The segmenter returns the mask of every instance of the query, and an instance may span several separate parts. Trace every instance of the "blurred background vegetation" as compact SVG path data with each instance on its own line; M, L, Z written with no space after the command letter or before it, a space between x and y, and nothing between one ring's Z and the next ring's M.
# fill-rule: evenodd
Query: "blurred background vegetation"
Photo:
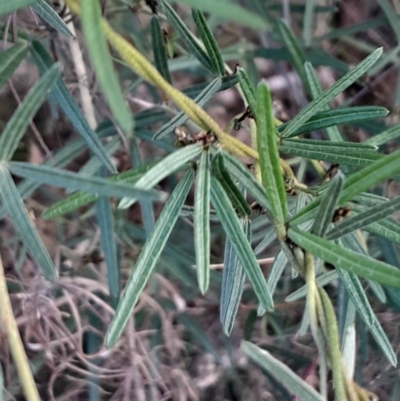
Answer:
M90 205L56 220L46 221L40 217L44 209L66 194L62 191L42 185L26 199L26 205L61 275L56 289L44 281L6 217L1 220L0 247L18 326L43 400L233 400L294 400L283 386L248 361L239 348L242 338L260 344L311 384L315 384L316 347L310 333L301 331L305 298L285 303L285 297L304 284L300 278L293 278L289 268L285 271L275 293L276 311L257 318L257 299L247 282L232 334L229 338L223 334L219 317L224 235L219 224L212 224L212 267L210 288L204 296L200 295L196 279L192 220L186 216L180 219L135 310L132 320L120 341L110 350L104 349L103 342L115 301L109 294L107 275L94 206ZM245 0L237 1L205 1L207 21L216 38L225 62L234 70L238 64L247 70L254 84L265 79L273 95L276 116L285 122L294 116L309 102L276 25L276 20L283 17L299 40L308 60L315 66L322 86L326 88L377 47L383 47L384 55L368 76L353 85L334 101L334 106L381 105L392 111L386 119L341 127L341 134L350 141L360 142L398 122L400 99L399 59L400 45L400 2L396 0L296 1ZM175 113L154 87L144 82L115 57L115 64L125 97L135 117L135 140L128 150L118 134L91 67L84 44L80 41L86 66L88 83L100 124L99 135L113 136L107 147L119 172L159 159L174 148L173 134L155 141L151 137ZM14 158L38 164L78 141L76 131L50 100L37 113ZM61 63L64 82L79 102L79 83L67 38L54 30L30 8L25 8L2 18L3 48L7 47L6 35L16 35L18 30L41 42L54 59ZM400 401L400 372L391 366L364 327L361 320L357 320L358 338L355 380L385 400ZM156 204L153 209L143 201L128 210L115 210L114 217L120 279L123 284L163 204ZM150 60L154 61L151 21L153 1L102 0L106 20ZM168 57L168 66L174 86L195 97L214 76L192 56L184 41L159 9L159 16ZM27 58L0 92L0 123L2 128L40 74L31 58ZM225 76L221 90L206 105L207 110L223 128L244 111L244 106L231 77ZM379 299L368 289L373 307L396 353L399 349L399 298L389 296ZM261 214L252 223L252 240L263 271L267 275L278 249L276 243L267 241L272 228ZM6 343L3 337L0 358L6 391L2 399L24 399ZM81 144L65 163L71 171L94 171L98 167ZM398 266L398 248L376 240L370 253ZM336 306L341 325L347 299L341 285L334 281L327 289ZM194 1L171 2L188 29L196 33L190 7L199 5ZM66 23L74 25L81 39L80 22L59 1L49 1ZM230 10L231 2L258 16L265 28L252 27L252 19ZM320 172L310 163L300 165L305 182L314 183ZM392 182L381 188L381 194L390 197L399 194L398 184ZM171 176L159 184L169 194L176 184L177 176ZM235 136L249 143L247 130L239 127ZM384 145L387 153L397 148L397 140ZM308 137L318 139L321 134L315 131Z

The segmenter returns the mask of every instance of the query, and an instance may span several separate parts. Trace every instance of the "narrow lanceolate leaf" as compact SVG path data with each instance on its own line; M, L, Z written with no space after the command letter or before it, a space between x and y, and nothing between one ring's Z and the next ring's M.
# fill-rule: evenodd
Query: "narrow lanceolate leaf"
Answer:
M321 110L332 100L362 76L366 72L371 68L380 57L382 53L382 48L379 48L361 62L353 69L346 74L320 96L307 105L296 117L291 120L281 135L283 137L290 137L291 135L314 115Z
M254 362L277 380L289 390L292 394L297 396L301 399L309 401L324 401L324 398L312 387L298 376L286 365L273 357L268 351L264 350L249 342L243 341L241 347L245 354Z
M131 133L133 126L133 122L132 117L123 97L108 48L101 26L101 9L98 0L87 0L80 3L81 7L81 15L83 28L83 32L85 37L90 57L96 72L100 85L115 118L122 130L127 134Z
M18 43L13 46L5 50L0 53L0 87L1 89L8 79L14 72L17 68L21 62L26 56L28 52L28 47L26 43Z
M51 92L51 96L59 103L61 109L77 132L85 141L88 147L101 161L111 173L115 173L116 169L99 139L87 122L75 100L70 93L62 79L58 77ZM41 74L45 74L47 70L51 68L53 64L51 57L42 44L34 40L31 45L31 53L35 62L37 65Z
M222 18L226 20L232 20L244 25L248 26L254 29L267 29L267 22L259 15L248 10L233 2L225 3L227 2L216 2L213 0L204 0L200 1L194 0L179 0L180 3L186 4L194 8L197 8L214 16Z
M322 140L302 139L285 139L280 142L279 150L280 152L288 155L301 157L314 160L322 160L337 164L358 166L360 167L365 166L383 157L385 155L376 153L376 148L365 146L361 144L345 142L334 142Z
M44 211L42 217L45 219L52 219L73 211L90 203L95 201L101 197L99 194L91 194L79 191L74 193L67 197L55 203ZM149 163L133 170L129 170L106 179L108 180L113 181L121 181L132 186L149 170L156 165L153 163Z
M220 219L220 221L232 246L245 270L247 276L253 287L258 299L263 307L268 310L272 310L273 306L273 301L267 285L250 244L243 231L239 220L229 200L220 183L213 177L211 179L211 200Z
M307 81L309 85L310 93L312 99L315 99L320 96L323 92L322 88L320 84L316 73L311 63L307 61L304 65L305 72ZM333 126L326 129L328 137L331 141L339 142L343 140L340 132L337 126ZM328 110L331 108L327 105L322 108L322 110Z
M396 36L397 44L400 44L400 33L399 20L398 16L393 8L392 4L387 0L377 0L378 3L382 9L388 21Z
M261 206L270 214L270 208L266 194L264 188L256 181L254 177L245 166L241 163L234 157L225 152L221 151L224 158L224 163L227 169L232 175L254 198L259 204Z
M374 321L374 313L370 305L365 292L358 277L353 273L348 272L342 269L338 268L338 274L346 289L356 309L360 315L367 326L371 326Z
M367 226L393 214L400 210L400 196L390 201L375 206L344 220L338 224L331 230L327 233L326 238L329 239L335 239L358 229L362 229Z
M158 16L154 14L151 19L151 31L153 52L154 58L154 62L157 69L166 81L170 83L172 82L169 70L168 65L167 55L164 41L164 37L161 28L160 22Z
M391 364L396 367L397 365L397 358L396 353L393 348L384 330L378 320L375 314L374 316L374 324L368 328L371 334L386 357Z
M31 5L32 9L48 24L54 29L64 35L68 38L72 38L73 35L66 24L63 20L51 6L44 0L36 0L36 2Z
M197 9L192 9L192 15L198 31L198 35L199 35L204 45L212 65L213 71L216 75L221 76L225 75L225 67L223 59L217 43L212 33L202 12Z
M312 41L312 32L314 27L313 24L314 20L313 22L314 13L316 6L316 0L307 0L306 2L304 15L303 22L303 37L306 47L311 47Z
M220 92L228 89L232 87L238 83L239 79L237 74L233 74L231 75L225 76L221 78L221 86L219 87L218 92ZM184 89L185 90L181 91L191 98L195 98L209 83L205 82L199 84L193 85Z
M270 291L273 296L277 285L281 277L286 266L288 261L285 253L282 249L276 256L273 264L270 270L268 277L267 284ZM262 315L266 312L264 308L259 307L257 313L258 317Z
M4 15L12 12L29 5L33 4L36 0L2 0L0 4L0 15Z
M166 124L159 129L154 135L153 139L159 139L163 137L171 132L176 128L181 126L188 120L188 116L184 112L180 112ZM221 85L221 79L215 79L206 86L201 92L194 100L195 103L202 107L211 99L214 94L218 92Z
M19 194L8 170L2 165L0 165L0 192L3 204L13 223L14 228L19 235L23 242L27 247L32 257L42 271L45 277L50 280L56 280L58 276L57 271L39 235L33 224L32 219L29 215Z
M136 182L135 188L149 189L156 185L159 182L171 174L181 169L183 166L194 158L201 154L203 150L203 144L195 144L193 145L187 146L172 153L159 162ZM136 201L128 198L123 198L117 208L124 209L128 208Z
M203 294L208 290L210 274L209 271L210 247L210 172L209 153L208 151L204 151L201 156L196 173L195 199L194 208L194 235L196 255L196 261L197 277L200 290Z
M193 172L188 170L171 194L163 209L136 262L117 308L116 312L106 334L105 343L106 347L110 348L116 343L126 325L134 307L138 300L152 272L159 257L165 246L171 232L179 216L179 212L183 205L192 183Z
M353 199L357 195L365 191L374 185L396 174L400 171L400 151L397 151L381 158L358 171L346 177L346 181L342 191L342 193L338 203L340 205ZM315 201L306 206L303 210L292 217L292 224L298 224L307 220L321 201L321 197L318 197Z
M397 361L395 353L386 335L370 305L361 285L358 280L354 282L356 292L353 293L351 287L349 294L361 317L364 321L378 345L391 363L395 366ZM343 237L343 245L354 251L365 255L366 253L364 249L357 240L354 234ZM348 272L351 281L356 276ZM342 269L339 273L341 277L344 272ZM346 285L347 290L349 290Z
M317 212L311 231L314 234L318 236L323 237L332 222L332 220L335 210L337 202L340 196L344 181L344 177L342 173L338 173L332 180L328 188L323 195L322 199Z
M97 221L100 229L100 240L107 268L107 279L111 302L111 304L115 309L118 303L120 289L119 274L119 268L117 254L117 250L114 235L114 222L110 200L106 198L99 198L95 204ZM103 170L101 174L105 174Z
M225 242L224 261L221 295L220 310L220 319L225 335L230 336L233 328L243 291L245 279L245 271L228 237ZM243 229L248 239L250 234L250 224L249 220L245 220Z
M18 146L18 145L28 126L30 121L44 101L47 95L59 74L59 65L55 64L32 88L9 120L5 128L0 136L0 160L5 161L10 160Z
M212 165L212 172L213 176L217 178L231 202L234 209L240 218L241 217L250 216L251 210L247 202L242 193L233 181L230 176L224 164L224 159L221 153L219 151L214 157Z
M256 116L257 126L257 148L259 155L259 159L262 181L271 209L275 224L277 227L279 237L284 235L284 225L287 215L287 207L285 186L280 166L280 160L278 152L277 138L276 138L271 96L267 86L262 83L257 86L257 112Z
M374 146L380 146L385 144L392 140L397 139L400 135L400 124L397 124L385 131L371 137L362 143Z
M358 275L358 276L373 280L382 284L395 287L400 288L400 269L356 253L347 249L337 245L332 242L316 236L310 233L302 232L296 229L292 228L288 230L288 237L297 245L323 260L347 271Z
M361 106L357 107L351 107L322 111L316 114L300 127L285 138L298 136L303 133L315 131L338 125L347 124L353 124L359 122L383 117L387 115L389 111L385 107L369 106ZM278 127L278 133L285 131L286 127L289 123L285 123Z
M256 115L256 109L257 105L256 98L256 91L247 73L243 68L239 67L237 71L241 88L243 92L245 98L250 110L253 114L254 115Z
M296 38L283 20L278 20L278 25L280 34L284 42L289 54L292 63L309 95L311 95L308 81L305 74L304 67L304 63L306 62L306 58Z
M43 165L34 165L23 162L9 162L8 167L13 174L39 182L71 190L77 190L86 192L101 196L110 197L123 197L138 198L152 200L163 200L164 194L158 191L139 188L134 187L122 181L118 182L104 179L99 177L85 176L79 174L49 166Z
M161 5L169 22L170 22L184 42L190 54L197 58L201 65L207 69L211 72L213 72L213 65L209 57L200 45L198 41L191 32L172 7L167 1L161 0Z
M395 222L389 219L383 219L379 221L364 227L364 230L373 233L389 240L395 243L400 244L400 226Z

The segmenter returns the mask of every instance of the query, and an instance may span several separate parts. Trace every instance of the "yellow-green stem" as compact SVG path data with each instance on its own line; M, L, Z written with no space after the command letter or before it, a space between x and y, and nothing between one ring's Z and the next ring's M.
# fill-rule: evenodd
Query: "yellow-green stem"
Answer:
M347 401L348 399L346 395L342 356L340 349L337 322L333 306L325 290L320 287L318 287L319 294L321 298L323 309L327 324L327 342L331 363L335 393L335 397L337 401Z
M28 359L25 352L13 312L9 296L1 256L0 257L0 314L3 331L5 331L8 343L24 394L27 401L40 401L39 394L30 368Z
M200 107L191 99L168 83L151 63L125 39L114 31L105 19L101 19L101 23L102 29L111 46L119 53L121 57L129 66L133 70L139 75L160 89L171 98L184 113L201 127L214 133L221 145L230 153L240 156L248 156L254 159L258 159L258 153L240 141L225 133L213 119ZM68 6L75 14L81 14L78 0L65 0Z

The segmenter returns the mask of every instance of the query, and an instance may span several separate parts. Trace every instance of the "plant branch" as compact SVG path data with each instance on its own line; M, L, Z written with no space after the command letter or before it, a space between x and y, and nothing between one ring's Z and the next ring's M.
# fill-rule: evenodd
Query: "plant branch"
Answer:
M0 303L1 307L0 310L1 322L3 329L6 333L7 338L11 353L21 384L25 397L27 401L40 401L40 397L30 368L28 359L25 352L15 319L12 308L7 288L7 285L2 260L0 255Z

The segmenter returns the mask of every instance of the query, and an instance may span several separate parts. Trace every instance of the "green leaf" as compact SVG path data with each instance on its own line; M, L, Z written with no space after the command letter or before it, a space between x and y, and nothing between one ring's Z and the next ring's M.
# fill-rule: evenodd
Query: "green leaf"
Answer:
M213 177L211 177L211 201L215 208L225 232L231 243L238 257L240 262L243 266L248 277L261 304L265 309L270 310L273 308L273 301L260 268L253 252L250 244L243 231L239 220L231 205L228 197L224 191L220 183Z
M213 176L217 179L222 186L230 201L234 209L240 218L243 217L250 216L251 210L247 202L242 193L236 185L232 180L224 164L224 160L222 155L219 151L213 158L212 168L212 172Z
M128 135L133 131L133 122L132 117L123 97L108 48L101 26L101 9L98 0L86 0L81 3L81 16L84 34L88 49L89 55L93 64L100 85L115 118L122 130Z
M2 88L5 83L11 76L28 53L28 47L26 43L18 43L0 53L0 88Z
M348 218L347 218L338 224L331 230L327 233L326 238L332 240L340 237L358 229L362 229L367 226L393 214L400 210L400 196L387 202L379 204L371 208L366 209L362 212Z
M49 166L43 165L35 165L23 162L9 162L8 167L13 174L35 181L72 190L77 190L86 192L101 196L110 197L125 197L158 200L164 199L164 194L154 190L146 190L141 188L133 187L129 184L122 181L118 182L104 179L99 177L84 176L79 174Z
M32 221L17 190L10 174L4 165L0 165L0 192L3 204L13 223L14 228L17 232L28 249L32 257L40 268L46 278L53 281L58 278L58 273L37 231L34 226Z
M258 15L249 11L246 9L230 1L229 2L223 1L216 2L213 0L178 0L179 3L186 4L194 8L198 8L204 12L209 12L211 15L225 19L235 21L241 24L255 29L266 29L268 24Z
M162 31L158 15L153 14L151 21L151 31L153 52L155 65L157 69L167 82L171 83L172 82L169 70L168 65L167 55Z
M396 367L397 365L397 357L395 352L385 332L379 322L376 316L374 314L374 324L368 328L378 345L385 355L391 364Z
M275 257L274 261L271 267L268 277L267 284L272 296L275 292L276 287L281 277L288 262L285 252L281 249ZM266 310L260 306L259 307L257 313L258 316L261 316L265 314Z
M243 68L239 67L237 70L237 72L239 79L240 85L247 103L251 112L252 112L255 117L257 109L256 95L256 91L247 73Z
M116 169L114 165L108 156L102 144L87 122L79 107L67 88L61 77L58 77L52 90L50 96L55 98L53 99L58 102L61 108L77 132L85 141L90 150L97 156L108 169L110 172L115 173ZM51 57L42 44L34 40L31 45L31 52L41 74L43 74L51 68L53 64Z
M335 69L342 73L347 73L349 70L349 66L345 63L341 61L336 58L329 55L323 51L319 48L310 47L305 55L308 61L317 66L321 65L325 65ZM268 48L258 47L250 53L255 57L261 57L267 59L279 61L290 61L290 56L286 48Z
M36 2L30 6L41 18L53 28L57 31L64 35L68 38L72 38L73 35L66 24L63 20L51 6L44 0L36 0Z
M400 157L400 150L379 159L360 170L348 176L338 203L340 205L352 200L356 196L374 185L395 174L400 171L400 165L399 161ZM294 216L293 216L291 220L293 224L298 224L304 221L307 221L311 213L319 204L322 197L318 197L317 199L308 205L300 212Z
M289 28L283 20L279 20L277 21L280 34L289 54L290 59L293 66L297 72L304 86L309 94L311 95L308 81L305 74L304 67L304 63L306 62L306 58L304 53L301 48L298 41Z
M400 32L399 19L395 12L395 11L390 3L386 0L377 0L377 1L382 9L391 27L396 36L397 44L400 44Z
M222 324L223 330L226 336L230 336L234 325L235 320L239 307L243 291L245 279L245 271L228 237L225 242L224 261L224 266L223 271L221 292L220 309L220 320ZM245 220L242 229L248 240L251 233L249 220Z
M168 2L164 0L160 0L161 6L168 20L172 25L186 45L190 54L194 56L200 63L200 64L211 72L213 72L213 65L208 55L203 49L199 43L199 40L196 38L194 36L187 26L181 19L172 7Z
M30 121L34 116L44 101L52 85L53 85L59 74L59 65L55 64L30 90L22 102L18 107L8 122L0 137L0 161L7 161L11 159L18 145L28 126Z
M386 116L389 112L385 107L369 106L361 106L357 107L351 107L322 111L316 114L300 127L285 138L294 137L306 132L315 131L333 126L344 124L349 124L372 119L379 118ZM284 131L290 122L277 127L278 134Z
M287 215L287 207L285 186L280 166L280 160L278 150L277 139L275 133L275 128L271 96L268 87L262 83L257 86L257 111L256 115L257 129L257 149L260 157L259 161L263 185L265 189L279 237L283 236L285 230L284 225Z
M290 121L281 135L283 137L289 137L299 128L305 123L314 115L321 110L332 100L357 80L366 72L371 68L380 57L382 53L382 48L379 48L366 58L350 71L341 78L333 85L328 90L324 91L322 95L315 99L302 109L298 115Z
M217 43L211 31L203 14L200 10L194 8L192 11L192 15L198 31L198 33L204 45L212 65L213 71L216 75L221 77L225 75L225 65L220 51Z
M399 224L389 219L383 219L379 221L371 224L363 228L365 231L370 232L387 239L395 243L400 244L400 228Z
M254 177L236 158L225 152L220 151L224 158L224 163L227 169L230 173L254 198L259 204L262 207L270 214L270 207L266 196L265 189L256 181Z
M311 63L307 61L304 65L304 69L309 87L311 93L310 94L312 99L315 99L321 95L322 95L323 91L318 79L317 75ZM343 140L340 132L337 126L327 127L326 130L327 134L330 141L339 142ZM328 110L331 108L327 105L321 109L324 110Z
M370 305L360 281L357 276L353 273L348 272L342 269L338 268L337 270L338 274L346 289L352 301L358 312L368 327L372 325L374 321L374 313Z
M317 284L322 287L332 282L333 281L338 279L338 274L337 270L333 270L326 273L319 275L316 279ZM307 294L307 288L306 284L295 291L285 298L286 303L287 302L293 302L298 300L306 296Z
M288 261L285 253L281 250L276 256L275 259L268 276L267 284L271 292L271 294L274 294L277 285L280 278L281 277L286 266Z
M336 207L344 182L344 176L339 172L331 181L328 188L324 193L315 218L314 223L311 229L311 233L323 238L330 225L335 212Z
M196 257L197 278L200 290L203 294L208 290L210 275L209 269L210 249L210 171L209 152L205 150L202 154L197 168L195 192L194 215L194 234Z
M75 158L80 156L86 149L82 137L72 141L53 154L51 159L46 160L43 164L61 168L66 166L69 163ZM33 182L29 180L22 180L17 186L18 191L23 199L24 199L34 192L40 185L39 183ZM111 129L105 125L105 127L99 126L97 133L99 138L109 136L116 133L115 127L112 124ZM2 207L0 207L0 218L4 215L4 211Z
M135 184L135 188L149 189L156 185L159 182L173 173L179 170L187 163L202 153L203 149L203 145L198 143L199 144L190 145L176 151L165 157L151 169L142 176ZM120 202L118 206L119 209L127 209L136 201L128 198L123 198Z
M154 134L153 139L159 139L165 136L171 132L176 128L182 126L189 118L184 112L180 112L173 118L167 123L163 126ZM217 93L221 85L221 79L215 79L208 85L202 91L194 100L196 104L202 107L210 100L215 93Z
M119 303L115 314L107 331L105 342L106 348L111 348L117 341L126 325L134 307L138 300L150 276L179 216L179 212L183 205L192 183L193 171L189 169L171 194L155 224L153 229L146 242L140 254L129 278Z
M2 0L0 6L0 15L3 15L8 14L19 9L30 5L34 3L37 0Z
M365 293L361 293L361 301L364 297L363 306L359 305L360 307L364 307L368 310L364 311L370 316L370 322L361 312L360 314L375 340L382 351L393 366L396 366L397 362L396 355L389 341L385 332L381 326L375 314L371 308L367 299L366 298ZM351 234L343 237L343 245L352 250L363 255L368 255L363 247L360 243L355 235ZM356 309L360 312L358 308ZM371 281L372 283L376 283ZM394 287L390 287L391 289ZM353 303L354 301L352 297ZM361 289L362 292L362 286Z
M268 351L264 350L249 342L243 341L242 340L241 347L244 353L254 362L283 385L293 394L304 400L311 401L324 401L324 398L312 387L293 372L289 367L272 356Z
M119 300L120 291L119 270L119 266L117 256L117 251L114 236L114 223L110 201L108 198L100 198L96 201L95 205L97 221L100 229L100 240L107 268L107 278L112 308L116 308ZM104 176L104 171L101 172Z
M380 146L385 144L392 140L397 139L400 135L400 124L397 124L392 127L377 135L371 137L362 143L374 146Z
M385 263L377 261L344 248L337 245L332 242L316 236L310 233L302 232L296 229L292 228L288 230L288 235L291 240L300 247L310 252L315 256L342 269L362 277L373 280L379 283L386 285L400 288L400 270Z
M302 139L283 139L279 147L279 151L288 155L302 157L311 160L324 160L336 164L360 166L365 166L369 165L373 162L384 157L384 155L375 152L375 148L364 146L363 144L344 142L334 142L322 140Z
M220 92L230 88L236 85L239 81L238 74L233 74L231 75L225 76L221 78L218 78L221 80L221 84L218 90L218 92ZM185 88L182 92L186 94L188 96L192 98L194 98L200 94L200 92L204 90L209 84L208 82L204 82L199 84L198 84Z
M139 201L143 225L147 237L153 228L155 223L155 217L153 207L153 203L150 201L145 201L141 200L143 201ZM136 169L143 167L141 152L137 140L131 139L130 142L130 153L131 165Z
M306 2L304 15L303 22L303 39L305 43L305 46L310 47L312 43L312 31L314 27L313 20L314 13L316 6L316 0L307 0Z

